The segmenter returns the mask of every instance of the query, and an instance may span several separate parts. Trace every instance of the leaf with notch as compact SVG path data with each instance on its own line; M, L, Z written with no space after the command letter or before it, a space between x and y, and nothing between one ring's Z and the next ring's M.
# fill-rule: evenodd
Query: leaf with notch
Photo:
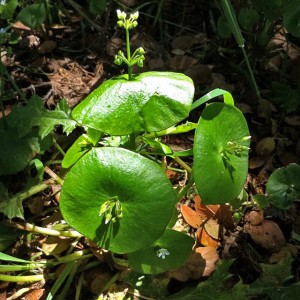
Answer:
M71 111L68 106L66 100L62 100L53 112L45 108L43 104L42 99L35 94L28 102L25 107L15 107L12 112L7 119L10 126L16 128L18 132L19 137L24 136L30 132L33 127L39 127L39 134L42 139L52 132L52 131L56 125L63 125L64 131L68 134L75 128L76 122L70 118Z

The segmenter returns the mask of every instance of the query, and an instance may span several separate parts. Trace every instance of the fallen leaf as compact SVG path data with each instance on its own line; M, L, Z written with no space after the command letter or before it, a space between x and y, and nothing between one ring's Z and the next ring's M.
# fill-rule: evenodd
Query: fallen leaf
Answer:
M198 214L202 217L203 221L209 218L212 218L218 210L219 209L219 205L204 205L201 203L201 199L199 195L197 193L194 198L195 205L195 209L197 213Z
M24 295L22 298L24 300L38 300L42 298L45 294L45 289L34 289Z
M216 248L218 247L218 240L215 239L208 234L206 230L202 227L203 228L198 229L197 234L196 232L198 242L203 246L207 247L211 247Z
M204 276L209 276L215 269L216 262L219 260L219 256L215 248L211 247L197 247L194 251L187 262L182 266L176 270L167 273L168 277L176 279L180 281L197 280Z
M258 142L255 149L257 154L261 156L266 156L270 154L274 151L275 147L275 142L274 138L270 137L265 137L267 138L264 138Z
M193 81L195 85L202 85L208 83L211 79L211 69L206 65L205 65L198 64L191 67L184 72L184 74L190 77Z
M193 37L188 35L183 35L185 36L179 36L173 39L171 45L173 49L180 49L185 50L189 49L193 46L194 42L194 38Z
M213 219L209 219L204 223L204 227L206 231L213 239L218 240L219 234L219 225L217 221Z
M284 247L277 253L272 254L272 255L269 259L270 263L277 263L279 262L288 254L292 255L293 257L297 257L299 250L297 246L292 244L288 244Z
M197 63L198 61L198 60L192 57L185 55L175 55L175 56L171 58L169 64L171 69L176 70L185 70L191 67Z
M181 205L180 208L182 214L184 218L187 223L188 224L192 227L197 229L201 226L202 220L198 213L191 208L185 205Z
M70 246L71 242L69 239L54 236L50 236L43 242L42 247L42 249L45 253L47 255L56 255L61 253L66 250Z
M277 253L285 246L286 242L285 238L279 226L274 221L270 220L264 220L261 225L257 226L254 226L248 223L247 222L244 226L245 230L251 237L254 242L259 246L267 250L272 253Z

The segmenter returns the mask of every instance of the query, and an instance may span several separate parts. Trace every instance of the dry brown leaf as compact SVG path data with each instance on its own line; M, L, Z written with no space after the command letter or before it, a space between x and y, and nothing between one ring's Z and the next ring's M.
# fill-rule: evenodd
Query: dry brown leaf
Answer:
M217 221L213 219L209 219L204 223L204 227L206 231L214 240L218 240L219 234L219 225Z
M246 223L244 227L246 232L249 233L253 241L259 246L267 250L272 253L276 253L278 252L285 246L286 242L285 238L279 226L274 221L268 220L264 220L261 225L258 226L254 226L250 224Z
M261 225L264 220L263 212L258 210L255 210L251 211L245 215L245 220L246 222L250 222L250 224L256 226Z
M274 151L275 147L275 139L272 137L268 137L264 138L258 142L255 149L257 154L261 156L266 156L270 154Z
M253 170L254 169L262 167L265 163L265 159L259 156L258 156L251 158L249 162L249 169Z
M49 236L43 243L42 245L42 249L45 253L47 255L56 255L61 253L66 250L70 246L71 242L71 240L69 239L53 236Z
M196 64L198 60L192 57L185 55L175 55L175 56L171 58L169 64L171 69L178 71L179 70L186 70Z
M24 300L38 300L42 298L45 294L45 289L34 289L24 295L21 299Z
M163 68L165 65L164 60L163 62L162 58L153 58L155 59L152 59L148 62L148 66L149 70L155 70Z
M184 74L190 77L193 81L196 86L198 85L207 84L211 79L211 70L209 66L208 65L204 65L198 64L191 67L184 72Z
M287 125L296 126L300 126L300 116L294 115L296 116L286 116L284 119L285 123L289 124Z
M199 229L198 228L197 234L196 232L198 242L203 246L207 247L211 247L216 248L218 247L218 240L215 239L211 237L203 227Z
M215 248L211 247L197 247L190 257L187 263L182 266L176 270L168 272L167 275L172 278L174 278L180 281L197 280L204 276L209 276L215 269L216 262L219 260L219 256Z
M180 208L182 214L185 221L192 227L197 229L198 228L201 226L202 220L198 213L191 208L185 205L181 205Z
M201 199L199 195L197 193L194 198L195 205L195 209L198 214L202 217L203 221L209 218L212 218L219 208L219 205L209 205L207 206L201 203Z
M194 42L194 38L193 37L188 35L183 35L185 36L179 36L173 39L172 43L171 45L173 49L178 49L185 50L189 49L193 46Z
M292 255L293 257L297 257L299 250L297 246L292 244L288 244L284 247L277 253L272 254L272 255L269 260L271 264L272 263L277 263L282 260L283 256L284 257L288 254Z
M38 52L42 54L49 53L53 51L57 46L57 43L55 41L51 40L47 40L43 42L38 48Z

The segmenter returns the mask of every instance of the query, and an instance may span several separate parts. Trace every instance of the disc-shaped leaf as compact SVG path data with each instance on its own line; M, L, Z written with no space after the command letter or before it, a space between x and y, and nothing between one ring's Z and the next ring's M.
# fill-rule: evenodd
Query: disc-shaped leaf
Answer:
M188 116L193 98L194 88L192 80L183 74L168 72L147 72L135 76L133 80L127 80L127 75L120 76L109 80L104 83L90 94L87 98L74 109L72 114L75 120L85 125L112 135L122 135L129 134L133 132L146 132L159 131L168 128L182 120Z
M268 194L270 203L279 208L284 209L289 208L293 201L300 198L300 166L296 164L291 164L286 167L279 168L274 171L271 175L268 181L266 186L266 190Z
M42 25L46 18L46 10L45 6L43 2L35 4L33 4L25 6L19 13L18 15L18 19L25 25L31 28L36 28Z
M197 189L204 204L223 204L232 200L238 196L242 189L247 175L248 165L248 153L249 141L247 138L249 135L247 124L242 114L236 107L222 103L212 103L205 108L201 116L195 133L194 152L194 161L193 172Z
M283 18L283 22L284 26L287 30L289 32L295 36L300 38L300 8L299 1L297 0L292 0L294 1L290 1L290 3L284 7Z
M130 267L136 271L141 273L150 274L156 274L165 272L169 270L173 270L179 267L185 263L188 259L191 254L193 245L195 243L194 239L189 236L185 234L171 229L167 229L162 236L151 245L151 246L132 253L128 253L128 259Z
M104 148L95 148L83 156L72 168L65 179L60 198L60 207L65 220L78 231L102 247L116 253L125 253L135 251L149 245L162 235L172 215L177 196L171 184L160 167L155 163L137 154L122 148L108 147ZM111 220L105 225L106 216L99 216L100 207L110 199L118 200L121 205L123 217L117 218L115 223Z

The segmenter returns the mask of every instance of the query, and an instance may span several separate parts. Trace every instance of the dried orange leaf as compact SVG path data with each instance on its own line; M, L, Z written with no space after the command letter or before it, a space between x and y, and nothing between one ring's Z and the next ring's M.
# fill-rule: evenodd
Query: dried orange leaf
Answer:
M196 228L200 228L200 226L202 222L201 217L197 214L198 213L189 207L185 205L181 205L180 210L181 208L181 212L185 220L191 227Z
M199 195L196 195L194 198L195 205L195 209L198 214L205 220L209 218L212 218L219 208L219 205L205 205L201 203L201 199Z
M195 249L196 254L197 253L200 253L202 257L205 261L205 267L203 271L202 276L209 276L215 269L215 265L219 258L218 252L217 252L216 248L212 247L199 247Z
M217 248L218 246L218 240L217 240L213 238L208 234L204 228L200 228L197 232L197 237L198 241L202 246L209 247Z
M219 232L219 225L217 221L213 219L209 219L205 222L204 227L205 229L210 236L215 239L218 240Z
M173 271L168 272L167 274L169 277L174 278L180 281L197 280L204 276L209 276L215 269L215 265L219 258L219 255L214 247L197 247L190 257L187 263L181 267Z

